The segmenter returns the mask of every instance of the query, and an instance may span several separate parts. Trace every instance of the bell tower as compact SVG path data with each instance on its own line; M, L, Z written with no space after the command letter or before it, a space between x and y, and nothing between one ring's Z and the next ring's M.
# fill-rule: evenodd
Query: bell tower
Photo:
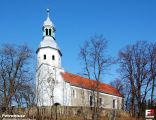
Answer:
M45 64L49 64L49 65L54 67L61 68L61 58L62 54L56 42L55 35L55 29L54 25L50 19L50 11L51 10L47 9L47 17L43 24L43 29L42 27L43 33L43 38L36 52L37 53L38 67L42 64L44 63Z
M43 32L43 37L36 52L37 56L37 60L36 79L36 101L38 106L50 106L57 103L58 104L62 105L64 104L63 91L63 86L64 82L61 73L64 72L64 71L61 65L61 60L62 54L56 42L55 35L55 28L50 18L50 11L51 10L47 9L47 17L43 24L42 30Z

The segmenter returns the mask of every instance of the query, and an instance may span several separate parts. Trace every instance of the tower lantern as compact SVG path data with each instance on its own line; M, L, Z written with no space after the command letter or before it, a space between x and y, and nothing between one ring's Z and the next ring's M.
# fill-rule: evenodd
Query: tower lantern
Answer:
M47 18L44 22L43 27L43 37L48 36L50 36L54 38L55 40L54 36L55 38L54 31L55 33L55 29L54 25L50 19L49 15L50 17L50 9L47 9Z

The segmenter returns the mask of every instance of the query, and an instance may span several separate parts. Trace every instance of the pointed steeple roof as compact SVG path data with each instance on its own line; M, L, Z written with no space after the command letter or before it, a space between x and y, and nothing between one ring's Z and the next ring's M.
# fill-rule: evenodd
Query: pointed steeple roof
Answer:
M51 22L49 15L50 13L50 9L47 9L47 18L44 22L43 26L50 26L54 27L54 25L52 21Z

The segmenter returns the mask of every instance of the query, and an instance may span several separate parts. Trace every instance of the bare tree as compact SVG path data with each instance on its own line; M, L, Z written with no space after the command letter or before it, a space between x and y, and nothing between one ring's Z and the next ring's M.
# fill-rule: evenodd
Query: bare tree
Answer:
M150 51L148 51L149 55L149 67L150 71L149 75L150 73L151 85L151 95L150 100L151 98L150 104L151 102L151 108L154 104L154 101L156 101L156 96L154 96L154 92L156 88L156 43L151 43L148 50Z
M17 46L9 44L5 44L1 47L0 52L0 87L0 91L2 95L2 100L3 108L4 106L7 110L7 112L10 106L11 108L13 101L13 99L16 93L17 93L17 89L20 84L23 83L27 82L25 78L28 74L30 72L29 67L29 61L32 56L32 52L28 46L27 45L23 45Z
M114 86L122 95L126 94L124 92L124 88L123 81L120 79L116 78L116 79L110 82L110 85Z
M120 51L119 55L120 63L121 71L123 78L129 82L130 83L131 95L130 102L131 102L130 106L131 106L130 110L132 115L134 116L135 112L134 109L135 111L134 107L135 95L135 88L133 76L133 67L132 62L133 64L132 53L132 48L131 46L127 46L124 50Z
M131 91L130 98L131 96L130 101L131 101L130 106L131 106L130 111L133 117L137 111L138 114L136 115L140 116L144 115L144 108L146 100L147 95L149 95L150 94L150 90L153 89L154 91L155 87L154 85L155 83L155 63L154 65L155 60L154 56L155 56L153 44L150 45L150 44L145 41L138 41L136 44L127 46L122 50L119 52L120 66L122 78L130 84L130 93ZM152 90L151 92L151 97L153 100L152 95ZM152 82L152 86L150 85Z
M43 106L45 106L44 101L43 95L46 94L47 94L49 98L46 99L50 100L50 116L47 116L51 118L49 119L54 119L54 112L53 108L54 102L54 89L58 81L56 75L56 68L55 68L52 66L46 63L42 63L44 64L41 64L38 68L36 72L37 72L36 77L36 91L35 89L36 93L35 92L36 96L36 100L37 118L38 120L40 117L44 118L44 116L41 116L40 112L40 108Z
M91 89L94 101L93 114L93 120L97 120L99 115L99 105L100 107L99 100L99 92L98 90L99 84L102 80L102 75L106 69L112 62L111 58L106 55L107 40L104 39L102 35L100 36L96 36L92 37L89 41L85 41L84 46L80 48L80 58L82 62L84 65L84 73L89 79L93 79L96 80L96 84L90 86L92 86Z
M17 91L15 95L15 99L18 105L18 108L21 108L22 106L22 105L27 107L27 108L31 107L35 105L35 94L34 85L32 85L29 83L24 83L26 84L21 84L18 86Z
M53 119L53 115L54 115L53 111L54 99L54 91L56 84L57 79L56 78L56 68L53 68L54 72L51 71L53 70L48 67L47 69L48 75L49 76L47 80L48 84L48 88L47 86L48 90L51 90L49 91L49 95L51 102L51 108L50 115L51 113L50 118ZM56 114L57 117L57 110L55 114ZM51 65L50 67L52 67Z
M36 112L36 119L39 120L40 118L40 111L41 97L40 99L41 95L40 97L41 87L40 87L42 83L43 85L42 81L43 82L40 78L41 74L41 71L38 69L35 71L37 72L36 77L35 90L35 104L36 102L35 106L37 111Z

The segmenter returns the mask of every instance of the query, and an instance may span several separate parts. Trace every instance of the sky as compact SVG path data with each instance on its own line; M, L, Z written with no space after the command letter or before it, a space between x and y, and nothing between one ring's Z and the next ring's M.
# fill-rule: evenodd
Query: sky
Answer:
M49 8L51 12L50 13L50 17L55 26L56 30L55 34L57 43L60 48L63 55L62 60L62 65L65 70L66 71L77 74L82 72L82 67L83 67L80 63L78 56L79 51L85 40L89 40L94 34L101 35L108 41L107 53L111 56L117 58L119 50L123 48L129 44L133 44L137 41L141 40L145 40L149 42L156 42L156 0L0 0L0 45L5 43L18 44L23 44L25 43L32 48L35 52L39 45L42 39L42 27L43 23L47 16L46 9ZM117 65L113 65L105 74L103 79L104 82L108 83L113 80L119 76L119 74L116 70L118 69Z

